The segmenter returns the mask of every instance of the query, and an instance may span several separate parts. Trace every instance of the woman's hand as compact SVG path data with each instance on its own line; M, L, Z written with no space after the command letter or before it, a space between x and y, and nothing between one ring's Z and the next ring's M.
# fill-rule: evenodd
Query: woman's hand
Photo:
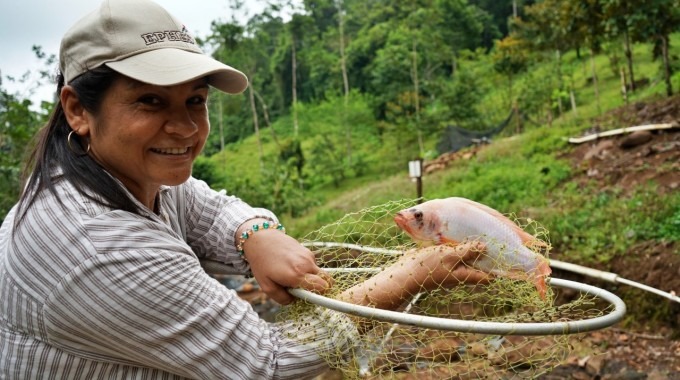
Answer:
M283 305L293 302L294 298L287 292L286 288L295 288L299 287L322 294L331 287L333 282L331 277L316 265L314 254L293 238L275 229L259 230L250 236L244 245L245 257L249 263L254 276L261 288L270 298Z

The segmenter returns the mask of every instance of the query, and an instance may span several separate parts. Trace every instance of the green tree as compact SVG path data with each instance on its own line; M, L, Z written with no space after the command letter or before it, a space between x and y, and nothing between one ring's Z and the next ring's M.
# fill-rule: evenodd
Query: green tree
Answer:
M32 104L31 100L21 98L9 93L1 87L0 81L0 216L3 220L8 211L17 200L21 191L21 171L25 153L32 137L45 120L44 114L31 110Z
M27 71L19 78L0 75L0 221L3 220L8 211L17 200L21 192L21 174L25 154L28 150L31 140L41 126L46 122L48 111L52 107L52 103L43 101L35 110L36 106L30 99L41 85L51 85L54 81L54 71L53 66L56 61L56 56L45 53L41 46L33 45L32 50L40 64L40 68L34 71ZM11 93L3 87L3 80L18 84L22 90Z
M524 40L518 38L511 34L502 40L497 41L493 56L495 70L507 76L508 78L508 98L510 102L510 106L515 103L513 92L513 80L514 76L521 72L525 71L528 66L529 58L529 52Z
M643 11L647 4L647 0L630 0L626 1L616 0L602 0L604 17L604 23L605 29L608 35L614 38L618 37L623 38L624 52L627 62L628 74L631 90L635 92L635 77L633 53L631 45L635 42L635 31L639 29L645 18Z
M476 6L491 17L485 23L483 38L484 46L489 49L493 48L495 39L501 39L507 36L511 31L509 20L513 17L517 17L521 15L521 11L524 6L533 4L535 1L527 0L470 0L471 4Z
M670 49L670 34L678 29L680 22L680 0L651 0L646 2L643 8L644 22L638 25L635 34L642 40L652 42L654 45L653 54L654 58L661 58L662 62L662 70L665 83L667 96L672 96L673 92L671 80L672 72Z

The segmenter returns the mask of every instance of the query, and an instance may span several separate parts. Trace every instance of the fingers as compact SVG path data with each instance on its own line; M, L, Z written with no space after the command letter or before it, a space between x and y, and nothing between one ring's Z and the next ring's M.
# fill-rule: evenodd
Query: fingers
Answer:
M323 271L321 270L315 274L308 273L304 275L303 279L298 286L302 288L313 292L320 293L324 293L331 288L334 282L331 276Z
M260 284L260 286L265 293L272 299L278 303L282 305L287 305L294 301L296 298L289 294L285 288L274 283L269 281L264 284Z
M322 270L318 270L320 271L316 274L325 280L328 284L328 288L332 287L334 284L334 280L332 276L326 272Z
M307 273L296 287L302 288L313 292L322 294L328 291L334 283L333 278L327 273L321 270L320 270L315 274ZM287 288L283 286L281 286L270 280L267 280L260 283L261 289L272 299L283 306L289 304L295 300L295 297L288 293Z
M485 252L486 248L485 244L479 241L472 241L456 246L463 250L461 253L461 259L463 262L467 262L476 260L481 253Z
M460 282L473 285L478 284L487 284L494 277L491 274L484 272L471 268L464 266L460 266L451 272L451 276L455 278Z

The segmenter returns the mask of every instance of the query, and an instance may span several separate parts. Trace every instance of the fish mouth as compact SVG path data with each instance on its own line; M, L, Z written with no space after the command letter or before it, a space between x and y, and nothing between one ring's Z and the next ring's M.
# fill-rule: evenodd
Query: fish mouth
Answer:
M407 218L400 212L399 212L395 215L394 219L395 223L402 229L410 235L411 234L411 230L408 225L407 220Z

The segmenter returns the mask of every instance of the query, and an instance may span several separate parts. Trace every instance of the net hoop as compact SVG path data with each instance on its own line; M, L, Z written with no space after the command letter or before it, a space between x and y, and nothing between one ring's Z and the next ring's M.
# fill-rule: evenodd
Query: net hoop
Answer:
M510 335L567 335L597 330L614 325L622 319L626 312L626 305L619 297L608 291L587 284L556 278L552 278L547 281L552 286L579 291L603 299L615 307L609 314L593 318L576 321L533 323L525 323L474 321L415 315L357 305L333 299L302 289L288 289L289 293L296 297L319 306L355 316L381 321L432 329L468 333Z

